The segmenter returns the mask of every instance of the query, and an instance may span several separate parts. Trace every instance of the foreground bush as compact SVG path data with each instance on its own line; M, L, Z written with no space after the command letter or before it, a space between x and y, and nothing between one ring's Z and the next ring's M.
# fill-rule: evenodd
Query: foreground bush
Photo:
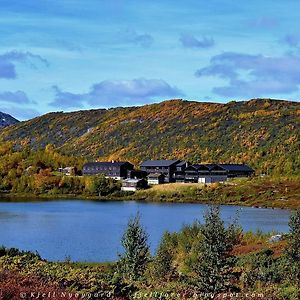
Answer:
M29 276L20 275L19 273L10 271L0 272L0 278L1 294L0 296L2 300L9 300L32 299L43 299L42 295L43 293L47 294L56 295L55 299L65 299L67 298L61 295L66 292L66 290L59 288L58 284L54 283L46 283L35 275Z

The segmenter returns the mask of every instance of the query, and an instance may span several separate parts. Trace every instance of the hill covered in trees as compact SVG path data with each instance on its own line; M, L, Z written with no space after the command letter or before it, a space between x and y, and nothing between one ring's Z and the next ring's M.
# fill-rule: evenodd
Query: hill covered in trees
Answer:
M145 159L158 159L171 158L186 159L192 162L200 162L207 163L218 162L239 163L246 162L260 173L280 174L291 175L300 173L300 102L265 99L254 99L249 101L231 102L226 104L176 100L165 101L160 103L136 107L104 109L66 113L60 112L50 113L0 130L0 141L12 141L18 149L26 145L35 149L44 148L48 144L52 144L63 154L78 156L83 156L87 159L118 160L128 160L136 164Z

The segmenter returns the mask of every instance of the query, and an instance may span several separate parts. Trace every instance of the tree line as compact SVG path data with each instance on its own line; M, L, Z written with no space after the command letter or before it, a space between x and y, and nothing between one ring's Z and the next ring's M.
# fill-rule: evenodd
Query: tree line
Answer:
M0 192L37 194L35 195L46 194L52 195L61 194L71 194L93 196L103 196L119 192L121 187L119 182L111 178L107 178L103 175L85 177L75 176L65 176L58 172L59 168L64 167L71 166L81 170L83 165L86 161L84 158L60 154L53 145L48 144L44 150L31 150L28 146L18 150L10 143L2 143L0 147Z

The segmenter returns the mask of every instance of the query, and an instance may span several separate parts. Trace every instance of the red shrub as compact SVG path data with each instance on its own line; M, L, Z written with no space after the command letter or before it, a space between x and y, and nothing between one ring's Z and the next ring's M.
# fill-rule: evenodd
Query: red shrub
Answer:
M47 299L47 294L49 293L53 295L55 292L55 299L66 299L66 297L61 297L61 293L66 291L62 289L58 288L57 284L53 283L53 284L46 283L37 277L33 276L22 276L14 272L2 272L0 275L0 299L3 300L38 299ZM48 299L52 299L49 296Z

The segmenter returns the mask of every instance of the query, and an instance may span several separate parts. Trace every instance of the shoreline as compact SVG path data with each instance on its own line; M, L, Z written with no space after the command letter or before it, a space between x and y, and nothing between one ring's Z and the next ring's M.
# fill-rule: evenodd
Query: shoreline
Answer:
M206 200L202 200L190 198L183 198L179 200L171 197L169 198L164 198L164 200L160 200L156 199L151 200L147 198L139 197L134 196L136 195L126 196L100 196L102 197L94 196L88 196L72 194L65 194L51 195L43 194L39 195L31 194L5 194L7 195L0 194L0 202L9 202L13 203L24 202L40 202L65 200L70 201L82 200L83 201L108 202L125 202L129 201L138 202L150 203L189 204L200 204L207 205L211 204L233 206L250 207L255 208L272 209L276 209L293 210L297 209L298 205L279 205L273 206L264 204L260 205L250 202L246 202L232 201L228 199L227 201L216 201L212 199Z
M266 177L268 178L254 178L247 180L236 180L220 184L220 183L208 185L200 184L183 184L175 183L156 185L146 189L133 192L126 192L118 191L102 196L77 193L70 193L66 194L52 193L37 194L31 193L24 193L0 192L0 201L20 202L29 201L49 201L58 199L73 200L100 201L136 201L152 203L179 203L206 204L235 205L247 207L264 208L297 209L300 205L300 177L282 178Z

